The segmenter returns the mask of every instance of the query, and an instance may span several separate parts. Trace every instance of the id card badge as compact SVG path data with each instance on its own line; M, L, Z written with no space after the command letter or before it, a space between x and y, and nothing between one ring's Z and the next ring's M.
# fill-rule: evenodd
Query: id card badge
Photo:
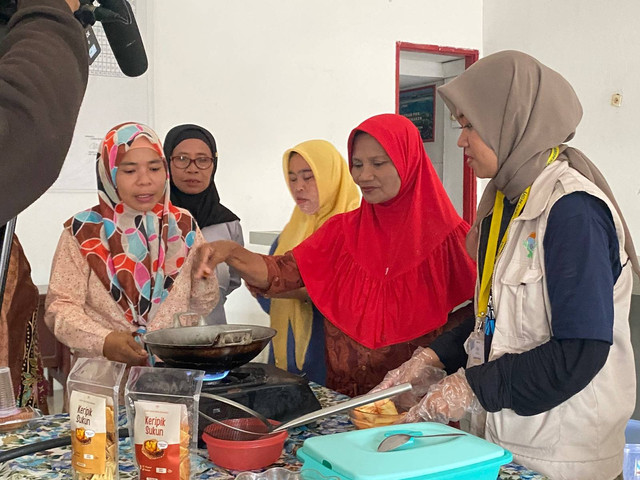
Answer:
M467 368L483 364L485 359L485 338L483 320L477 317L475 328L466 341L464 345L465 350L468 356Z

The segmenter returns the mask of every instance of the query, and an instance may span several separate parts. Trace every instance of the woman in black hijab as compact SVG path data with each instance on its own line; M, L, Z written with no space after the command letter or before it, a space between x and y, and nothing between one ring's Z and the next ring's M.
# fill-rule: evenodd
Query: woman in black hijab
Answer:
M174 205L188 210L196 220L206 240L210 242L217 240L232 240L244 246L242 230L239 219L235 214L221 203L214 179L217 168L218 155L215 140L209 131L197 125L187 124L174 127L168 133L163 144L165 156L170 166L171 201ZM206 319L208 324L226 324L224 305L227 295L241 284L240 275L223 263L217 266L216 272L220 288L220 302Z

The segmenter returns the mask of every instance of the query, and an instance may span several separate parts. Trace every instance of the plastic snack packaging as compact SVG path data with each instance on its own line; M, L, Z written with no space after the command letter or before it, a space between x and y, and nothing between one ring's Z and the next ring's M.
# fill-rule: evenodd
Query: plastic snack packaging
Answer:
M192 467L192 459L197 453L198 412L199 398L205 371L173 368L132 367L125 389L125 399L129 430L140 480L189 480L195 478Z
M126 365L100 358L79 358L67 378L67 389L69 397L69 409L71 433L73 480L115 480L119 479L118 468L118 431L117 424L119 387Z

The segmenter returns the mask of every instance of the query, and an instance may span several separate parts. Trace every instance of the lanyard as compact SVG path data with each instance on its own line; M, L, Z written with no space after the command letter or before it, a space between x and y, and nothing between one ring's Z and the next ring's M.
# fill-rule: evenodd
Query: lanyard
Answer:
M497 191L495 199L486 252L481 279L478 301L477 318L483 322L487 315L492 284L492 279L496 257L500 255L506 243L512 221L520 215L527 201L531 189L530 185L521 195L498 248L497 247L499 232L503 214L503 207L504 195L501 191ZM554 162L557 158L559 153L559 147L553 147L546 164L547 166ZM482 326L476 322L476 328Z

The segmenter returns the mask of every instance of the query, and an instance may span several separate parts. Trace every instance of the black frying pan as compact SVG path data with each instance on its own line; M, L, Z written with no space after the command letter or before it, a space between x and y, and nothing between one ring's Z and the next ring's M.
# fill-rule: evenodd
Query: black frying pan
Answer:
M151 352L161 359L166 364L173 367L202 369L211 372L230 370L249 362L260 353L276 333L275 329L260 326L231 324L233 325L214 325L170 328L149 332L143 335L143 340Z

